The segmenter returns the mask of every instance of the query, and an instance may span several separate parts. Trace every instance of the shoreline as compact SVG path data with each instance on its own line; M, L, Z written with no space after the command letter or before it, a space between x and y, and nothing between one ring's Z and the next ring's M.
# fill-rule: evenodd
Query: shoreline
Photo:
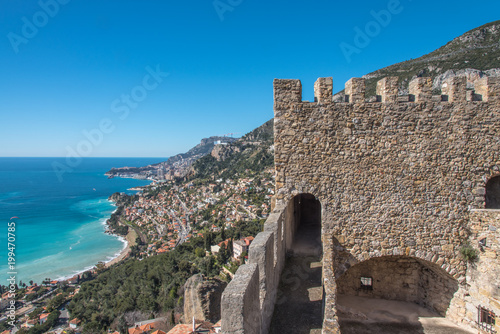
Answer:
M131 246L136 244L135 240L136 234L134 230L130 228L127 235L123 236L118 234L112 233L109 229L108 220L111 218L107 218L101 223L105 228L103 233L107 234L111 236L115 237L124 244L123 248L112 257L108 256L106 260L99 261L93 265L84 268L71 274L55 278L54 280L60 282L67 281L77 275L81 275L85 272L92 270L100 262L104 263L105 267L108 268L115 264L120 262L126 259L131 251ZM111 215L115 213L118 208L113 201L107 200L117 207L111 214Z
M126 245L119 254L119 255L105 263L105 267L108 268L115 264L116 264L126 259L131 251L131 247L135 245L136 244L135 240L137 236L136 232L132 229L130 227L126 237L124 241ZM124 237L120 236L118 236L122 238Z

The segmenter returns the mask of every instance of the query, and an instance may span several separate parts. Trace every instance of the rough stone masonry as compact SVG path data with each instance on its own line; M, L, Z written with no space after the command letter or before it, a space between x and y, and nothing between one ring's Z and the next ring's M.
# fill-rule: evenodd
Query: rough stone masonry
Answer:
M323 333L340 333L337 314L336 295L343 293L414 302L435 311L455 322L486 332L499 331L500 298L498 230L500 226L500 210L484 208L489 189L498 189L487 185L500 181L500 81L495 78L484 78L475 82L476 91L469 91L464 78L452 78L443 84L441 96L431 96L431 81L426 78L417 78L409 84L409 96L398 96L397 77L382 79L377 85L377 98L366 102L364 79L354 78L345 84L345 102L332 102L332 78L319 78L314 86L315 102L302 101L302 86L299 80L274 80L276 199L275 209L266 222L265 231L258 235L249 251L249 264L242 266L224 292L222 299L222 333L267 333L276 297L276 292L286 252L290 248L297 225L294 198L302 194L312 194L321 204L324 304ZM361 292L359 278L363 275L372 275L377 284L372 291ZM469 245L480 257L475 263L466 261L461 253ZM398 274L391 280L382 279L388 271ZM248 305L258 299L259 305Z

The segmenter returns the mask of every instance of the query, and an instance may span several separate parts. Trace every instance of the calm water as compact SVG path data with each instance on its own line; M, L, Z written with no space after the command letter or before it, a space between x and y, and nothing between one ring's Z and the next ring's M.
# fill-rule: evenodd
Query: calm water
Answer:
M39 283L46 278L54 279L71 276L86 269L93 267L98 261L108 261L117 255L125 245L122 239L104 233L106 220L116 208L106 199L114 192L135 193L126 189L136 186L149 184L150 181L117 178L109 179L103 174L112 167L133 166L142 166L166 160L165 158L86 158L70 172L64 173L60 179L52 167L54 162L65 163L65 158L0 158L0 245L4 248L0 253L0 284L6 285L7 273L7 225L12 216L17 216L16 243L16 259L17 279L27 283L30 279Z

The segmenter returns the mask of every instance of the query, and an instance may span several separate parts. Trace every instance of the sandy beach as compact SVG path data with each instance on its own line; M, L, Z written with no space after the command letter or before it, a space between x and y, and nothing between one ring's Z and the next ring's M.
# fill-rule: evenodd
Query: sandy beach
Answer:
M127 246L120 252L119 256L106 263L105 266L108 268L113 265L127 258L131 250L131 247L135 245L137 236L136 232L131 228L130 227L128 233L126 237L127 242Z

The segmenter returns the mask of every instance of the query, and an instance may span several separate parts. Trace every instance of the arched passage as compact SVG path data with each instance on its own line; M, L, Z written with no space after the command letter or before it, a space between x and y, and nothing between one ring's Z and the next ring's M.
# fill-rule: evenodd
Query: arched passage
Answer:
M287 255L285 266L281 275L277 299L271 324L270 333L293 333L300 334L321 333L323 318L322 256L321 227L321 203L312 194L299 194L290 200L287 207L284 230Z
M320 201L316 199L314 195L305 193L297 195L290 200L287 209L285 233L287 233L287 251L296 255L320 255L322 251L321 240L321 205Z
M496 176L492 178L486 183L485 192L485 208L488 209L500 209L500 176Z
M466 333L440 317L445 317L455 293L458 289L458 282L445 271L433 263L412 257L402 256L388 256L370 259L357 264L349 269L337 279L338 309L339 321L342 333L375 333L382 328L384 333L434 333L425 326L439 329L438 333Z

